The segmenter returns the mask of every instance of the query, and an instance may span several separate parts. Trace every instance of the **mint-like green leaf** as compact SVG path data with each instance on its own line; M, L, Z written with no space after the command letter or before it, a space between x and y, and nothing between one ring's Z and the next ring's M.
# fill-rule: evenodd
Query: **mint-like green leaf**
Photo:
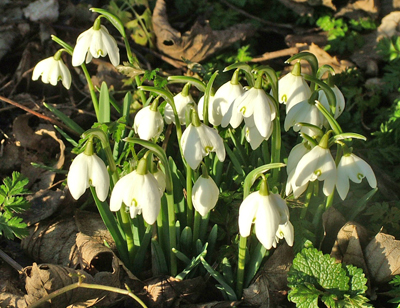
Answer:
M367 280L362 270L352 265L345 266L339 263L328 255L324 255L315 248L306 248L296 255L291 268L288 274L288 285L291 289L288 296L289 300L295 303L297 307L306 307L306 305L317 305L319 299L328 307L334 308L338 307L372 307L367 303L369 299L363 296L367 288L366 284ZM308 306L311 307L319 307L317 306Z
M367 281L363 272L363 270L352 265L346 265L347 274L350 278L350 290L351 290L350 294L355 295L360 295L365 293L368 288L366 285Z
M22 218L18 217L12 217L8 214L6 213L3 215L0 211L0 235L4 235L7 239L14 239L14 235L15 236L19 238L22 238L28 235L29 233L27 229L27 225L23 222Z
M303 285L299 285L298 287L293 288L290 292L288 296L288 299L293 302L296 303L296 307L301 308L318 308L318 299L322 292L318 290L311 284L307 284Z
M293 262L288 279L290 287L298 285L299 283L308 282L320 286L325 289L330 289L334 293L341 291L345 291L349 290L349 277L347 277L345 271L340 264L336 264L334 258L332 258L328 255L324 255L314 247L310 249L303 249L301 253L297 254Z
M339 302L339 306L337 307L350 308L359 308L372 307L374 306L368 303L366 303L370 300L364 296L360 295L357 295L353 297L347 294L343 296L345 297L345 298Z

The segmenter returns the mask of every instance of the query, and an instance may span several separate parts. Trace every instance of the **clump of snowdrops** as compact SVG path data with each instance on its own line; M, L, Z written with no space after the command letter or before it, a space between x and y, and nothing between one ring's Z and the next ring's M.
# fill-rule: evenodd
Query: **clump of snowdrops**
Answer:
M292 226L287 199L298 199L302 202L301 219L306 217L309 203L316 197L325 199L318 212L319 216L332 205L335 196L345 200L350 188L350 182L359 183L365 178L373 189L377 186L376 179L370 166L352 152L352 139L366 139L359 134L343 132L337 121L346 106L342 92L332 83L333 68L327 66L319 67L316 57L305 51L287 60L295 63L292 72L279 79L271 67L252 68L244 63L237 63L225 68L223 74L231 74L231 80L215 90L213 86L218 71L207 81L185 76L169 76L167 85L161 88L143 85L143 71L131 50L123 25L117 17L102 9L91 9L99 14L92 28L80 34L74 48L53 35L52 39L62 47L55 55L39 62L33 72L33 79L56 85L60 81L67 90L71 85L71 75L61 56L64 52L72 56L72 66L81 68L86 78L97 120L89 131L83 131L78 125L58 111L52 109L71 128L82 135L78 144L65 133L61 132L75 147L76 156L69 169L67 183L73 197L78 200L89 187L99 211L116 244L119 256L128 268L137 273L142 270L150 253L153 272L169 274L181 279L209 272L217 281L224 295L231 300L238 299L255 274L268 251L280 245L284 239L289 246L294 245L296 229ZM86 64L98 57L108 57L112 64L131 81L121 102L115 100L105 81L98 90L93 85ZM102 23L105 18L119 31L125 45L128 62L120 64L120 51L116 41ZM298 133L297 144L282 145L282 134L290 129ZM214 213L235 218L227 230L212 218ZM300 60L308 61L313 72L308 75L301 73ZM172 94L168 87L169 83L182 83L182 92ZM133 118L131 112L134 96L142 106ZM119 121L111 121L111 108L119 114ZM192 97L190 87L196 87L201 97ZM222 239L224 250L217 246ZM215 262L219 264L218 268L212 267Z

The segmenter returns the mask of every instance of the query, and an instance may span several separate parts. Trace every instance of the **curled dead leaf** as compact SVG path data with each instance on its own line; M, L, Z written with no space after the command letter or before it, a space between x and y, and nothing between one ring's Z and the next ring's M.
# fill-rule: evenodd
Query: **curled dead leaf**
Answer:
M225 30L213 31L207 22L203 26L197 21L190 30L182 34L171 26L168 21L166 5L165 0L158 0L154 9L152 19L154 31L157 39L157 47L160 51L174 59L180 60L184 58L194 62L200 62L216 52L227 47L235 42L246 39L254 33L254 27L250 24L237 24Z

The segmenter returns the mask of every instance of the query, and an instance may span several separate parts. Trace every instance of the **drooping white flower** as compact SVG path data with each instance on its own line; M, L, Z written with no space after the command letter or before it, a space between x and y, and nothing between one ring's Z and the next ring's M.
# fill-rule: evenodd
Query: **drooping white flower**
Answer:
M41 77L42 82L47 84L50 83L51 85L55 86L60 79L63 85L67 89L69 89L71 85L71 75L69 70L65 64L59 56L57 60L55 56L53 56L40 61L34 68L32 76L32 80L37 80Z
M186 106L190 103L196 104L190 94L185 95L185 94L181 92L174 96L174 101L177 112L179 119L179 120L182 125L186 125L185 112L186 114ZM175 125L175 118L172 107L168 104L165 107L164 112L165 122L168 124L174 123Z
M299 131L303 132L312 137L319 133L311 128L307 126L298 126L294 124L302 122L314 125L320 128L323 126L325 119L321 112L320 112L316 106L307 99L300 102L291 107L285 119L284 125L284 129L287 131L293 126L294 131Z
M219 194L219 190L213 179L207 175L205 176L203 175L198 178L193 186L192 191L192 199L193 205L198 212L199 212L201 216L206 216L210 210L214 208L218 200Z
M266 138L270 135L271 123L276 117L276 111L274 103L270 97L266 94L264 90L253 87L236 99L237 101L238 110L241 112L244 118L248 118L252 116L256 127L260 134L262 136Z
M336 85L330 88L332 89L332 90L335 95L336 100L336 104L334 118L337 119L342 113L345 108L345 99L343 94L337 86ZM319 95L318 99L324 106L329 111L330 111L329 104L328 100L326 96L325 91L321 90L319 90Z
M119 66L120 60L119 49L115 40L109 33L107 29L102 25L98 26L95 21L95 25L91 28L82 33L78 36L76 45L73 52L72 59L72 66L80 66L86 59L86 63L88 63L94 58L104 57L108 55L112 64L115 66Z
M214 128L211 128L200 122L198 127L190 123L185 130L182 135L181 140L181 145L183 152L184 157L189 165L192 169L196 169L199 165L203 158L211 152L215 152L217 156L220 161L224 161L226 153L222 138Z
M272 122L268 124L270 124L268 135L265 137L262 136L255 125L254 121L253 116L251 116L243 119L245 119L245 136L246 140L250 143L252 149L254 150L258 148L264 140L268 139L272 133Z
M165 193L164 192L166 188L166 176L164 172L163 172L158 166L156 170L153 174L159 185L159 186L161 193Z
M302 142L303 143L298 144L293 148L289 154L287 162L287 168L286 166L288 177L286 185L286 195L288 195L293 191L294 198L298 198L306 189L309 183L307 183L301 186L296 186L293 180L294 173L297 166L299 162L304 155L310 151L310 150L306 143Z
M217 126L221 124L222 116L219 109L216 108L213 103L214 101L214 96L211 95L209 98L208 111L208 120L213 126ZM204 102L205 98L204 95L199 99L198 106L198 113L200 120L204 120L203 114L204 110Z
M330 195L333 191L335 187L336 179L336 166L332 156L328 148L323 147L319 145L317 145L313 148L301 158L297 165L292 179L291 179L296 187L300 187L310 182L317 180L324 181L323 191L326 196Z
M337 179L336 186L338 193L342 200L346 199L349 189L349 179L355 183L360 183L365 176L371 188L376 188L377 184L376 178L372 169L371 166L359 157L352 153L350 154L346 154L342 156L337 168Z
M242 85L239 83L232 83L232 81L229 81L223 85L215 92L213 106L217 106L216 107L218 111L219 109L222 116L221 123L220 123L222 127L226 127L230 124L233 128L237 128L241 123L243 119L243 116L238 109L238 104L236 100L239 97L245 92Z
M148 140L155 138L159 136L163 130L164 125L163 118L161 114L158 110L152 110L152 106L147 106L138 111L134 119L134 127L135 133L137 133L141 139Z
M84 193L89 186L95 187L96 193L100 201L105 201L108 194L110 183L109 175L105 163L96 154L88 155L84 153L80 153L73 161L70 167L67 178L67 184L71 194L75 200L78 200Z
M290 221L289 220L284 224L280 224L277 231L276 236L275 247L279 240L285 238L285 240L288 245L289 246L293 246L294 240L294 228Z
M158 183L152 173L140 174L136 170L122 177L116 184L111 194L110 203L110 211L118 211L121 207L123 202L129 210L132 219L138 214L142 214L145 221L150 225L155 223L161 207L161 200L162 194Z
M240 235L246 237L250 235L251 227L254 221L255 227L255 233L257 238L266 249L271 249L272 245L276 245L276 237L279 226L288 222L288 209L285 200L278 194L273 194L263 195L260 191L256 191L247 196L243 201L239 209L239 229Z
M311 91L307 83L304 79L300 72L301 68L300 62L297 62L294 67L292 71L281 78L278 83L279 102L286 104L286 113L288 113L291 108L298 103L305 100L309 99L311 95Z

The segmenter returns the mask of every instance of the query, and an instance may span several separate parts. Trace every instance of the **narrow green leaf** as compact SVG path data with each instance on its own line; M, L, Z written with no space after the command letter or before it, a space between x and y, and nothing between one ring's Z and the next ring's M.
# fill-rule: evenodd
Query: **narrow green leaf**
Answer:
M253 87L255 83L254 76L253 76L251 67L247 64L242 62L239 62L232 64L227 67L222 71L225 72L226 72L233 69L239 69L244 71L246 78L247 82L251 88L252 87Z
M44 106L48 109L55 115L65 124L79 135L83 134L85 130L63 113L57 109L46 103L43 103Z
M222 286L228 297L230 301L236 301L237 299L237 297L234 291L230 285L226 282L221 274L213 269L207 262L204 258L205 257L200 257L200 259L203 265L212 277L217 280L218 283Z
M150 244L152 235L152 225L148 225L145 232L143 237L141 239L141 244L136 252L134 262L134 264L132 265L134 273L138 273L142 270L144 265L144 261L146 257L146 253Z
M107 84L103 81L101 85L100 91L99 104L99 123L109 123L110 121L110 100L108 88Z
M63 41L54 35L51 35L51 39L55 42L57 43L66 50L67 50L68 53L72 56L74 48L72 47L68 44Z
M169 76L167 79L169 84L176 83L189 83L195 86L199 91L204 92L206 91L206 86L202 81L197 78L188 76Z
M160 275L167 274L168 272L168 268L164 253L160 245L156 240L152 239L151 241L152 253L152 262L154 270L153 269L153 274L156 275Z
M257 246L255 248L251 253L251 257L247 265L246 266L246 271L244 283L244 287L246 288L250 283L253 278L258 271L261 265L262 261L265 256L267 251L265 247L260 243L258 242Z
M58 126L54 125L54 127L68 142L74 147L78 147L79 143L77 142L71 137L61 129Z

